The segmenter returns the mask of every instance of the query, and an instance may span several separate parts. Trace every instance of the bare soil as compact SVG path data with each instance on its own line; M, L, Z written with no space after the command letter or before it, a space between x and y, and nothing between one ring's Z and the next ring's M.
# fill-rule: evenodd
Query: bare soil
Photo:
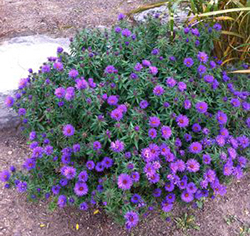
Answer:
M69 37L74 35L79 30L86 27L105 26L109 26L115 23L119 12L127 12L139 6L149 2L149 0L41 0L0 0L0 40L5 40L3 39L19 36L24 36L38 34L44 34L56 37ZM157 0L150 0L151 3Z

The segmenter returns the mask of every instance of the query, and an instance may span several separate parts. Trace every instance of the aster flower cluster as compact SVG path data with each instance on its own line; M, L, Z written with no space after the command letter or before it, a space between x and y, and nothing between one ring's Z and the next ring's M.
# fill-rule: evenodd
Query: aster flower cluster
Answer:
M120 26L115 26L111 32L90 31L85 30L77 35L71 45L71 54L64 53L63 48L58 48L56 57L50 58L36 74L30 68L28 77L20 81L18 90L14 97L10 96L6 97L6 106L14 108L18 113L23 124L22 129L28 140L32 155L24 161L21 172L14 167L1 171L0 178L4 183L6 188L13 186L20 192L26 192L30 199L45 198L57 203L59 207L74 205L83 211L96 205L103 207L107 213L114 215L130 229L138 224L140 217L155 208L159 208L168 215L178 202L193 203L203 198L226 194L225 179L233 177L240 179L245 168L249 166L250 126L249 110L250 104L249 81L242 75L234 78L221 68L221 61L210 56L211 49L208 44L219 34L220 29L219 24L209 27L201 25L197 28L187 27L177 32L173 44L162 43L166 30L157 19L151 20L145 25L130 27L122 14L118 17Z

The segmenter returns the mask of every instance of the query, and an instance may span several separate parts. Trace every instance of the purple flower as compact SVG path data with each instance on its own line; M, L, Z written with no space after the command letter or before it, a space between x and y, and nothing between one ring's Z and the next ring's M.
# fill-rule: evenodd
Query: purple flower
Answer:
M7 182L9 179L11 175L9 171L5 170L3 170L0 174L0 180L3 182Z
M58 194L59 194L61 188L60 185L54 185L56 186L52 186L52 190L53 194L57 195Z
M190 100L185 100L183 103L183 105L186 110L191 108L191 104L192 105Z
M131 178L128 174L121 174L120 176L119 174L117 185L118 183L118 187L124 190L129 190L133 184L133 182Z
M140 63L137 63L134 68L134 70L139 71L141 71L143 67Z
M13 97L9 96L5 99L5 103L7 107L12 107L15 101Z
M63 178L64 179L61 179L59 183L60 183L61 186L66 186L68 184L68 180Z
M186 167L189 172L195 172L199 171L200 167L200 164L194 159L189 159L186 164L187 167Z
M42 67L42 73L49 73L50 71L50 66L49 65L45 65L43 66Z
M25 116L26 113L26 109L24 108L20 108L18 111L19 116Z
M44 151L42 147L37 147L33 149L32 156L34 158L42 158Z
M76 78L79 74L77 70L75 69L73 69L69 71L69 74L68 72L69 77L74 78Z
M191 183L188 183L186 188L187 192L192 194L196 193L197 189L198 190L196 186L193 182L189 182Z
M135 204L139 203L141 199L141 196L138 194L134 194L131 198L131 202Z
M62 87L60 87L56 89L54 94L59 98L63 98L65 96L66 90Z
M174 182L167 182L165 185L165 190L169 192L172 192L174 190L175 186L173 183Z
M202 150L202 145L198 142L193 142L189 147L189 151L192 153L197 154L201 152Z
M88 204L86 202L82 202L79 206L79 209L84 211L88 210Z
M193 124L192 128L193 132L197 133L201 131L201 127L198 123L194 123L196 124Z
M113 95L112 95L108 97L107 101L109 105L117 105L118 101L118 100L117 96Z
M100 147L102 147L100 142L99 141L95 141L93 144L93 149L96 151L100 149L102 148Z
M223 28L222 27L219 23L215 23L213 27L213 29L217 30L215 31L219 31Z
M207 103L205 102L198 102L196 105L196 110L200 113L205 113L207 111L208 107Z
M151 128L150 130L149 128L148 134L151 139L153 139L157 137L157 130L153 128Z
M81 171L78 176L78 180L83 182L87 182L88 178L88 174L87 171Z
M185 58L183 62L187 67L191 67L194 63L192 58Z
M176 196L175 195L174 193L169 193L168 195L167 193L166 199L165 197L166 201L168 201L170 203L174 203L175 201Z
M154 197L160 197L162 192L163 191L159 188L155 188L157 189L154 189L153 194Z
M142 63L143 66L147 67L151 66L151 62L147 60L143 60Z
M68 137L74 135L75 131L75 128L70 124L68 124L64 126L63 129L63 134Z
M95 169L97 172L101 172L104 171L104 167L102 162L97 162L95 168Z
M91 161L87 161L86 165L87 169L92 170L94 169L95 165L94 161L90 160Z
M180 82L179 81L178 86L179 91L184 92L182 91L186 90L187 86L184 82Z
M188 192L186 190L182 192L181 197L181 198L183 201L188 203L194 200L194 195L193 194Z
M227 123L227 115L221 111L218 111L217 115L216 116L217 120L219 124L223 124Z
M140 178L140 176L139 172L132 172L131 174L131 178L133 182L138 182Z
M68 102L69 101L73 99L75 95L75 88L73 87L69 87L66 89L65 98Z
M163 138L168 139L169 139L172 134L171 128L168 126L162 126L161 130L161 134Z
M125 15L121 13L118 15L118 20L120 21L124 19L125 17Z
M191 33L196 36L199 37L200 35L199 30L197 28L193 28L192 30L191 28Z
M140 103L140 108L143 109L147 108L149 104L148 103L146 100L142 100Z
M88 192L88 187L86 183L82 182L78 182L75 184L74 191L77 196L82 196L87 194Z
M122 152L124 149L124 143L122 141L118 140L114 141L116 142L111 142L111 146L110 147L112 151L117 152Z
M149 73L153 75L155 75L159 72L158 71L157 67L153 66L149 66Z
M163 87L159 85L157 85L153 90L154 95L159 96L160 96L165 92Z
M83 79L76 79L76 83L75 87L79 90L82 90L87 88L88 86L88 84L86 80L82 78Z
M59 207L61 207L61 208L65 206L67 203L67 197L64 195L60 195L58 198L58 202L57 202Z
M17 188L18 192L26 192L27 190L27 182L20 181L17 185Z
M171 87L171 88L175 86L177 83L175 79L173 78L168 78L166 81L167 86Z
M204 154L203 157L203 163L209 165L211 162L211 156L208 154Z
M112 119L117 120L115 121L120 121L123 117L122 111L120 109L116 109L112 111L110 115Z
M117 71L113 65L110 65L105 68L105 72L109 74L117 73Z
M157 117L149 117L149 125L152 127L158 127L161 123L159 118Z
M204 52L199 52L197 55L198 60L203 63L206 63L208 60L208 55Z
M204 81L211 84L212 83L214 82L214 77L211 75L205 75L204 77Z
M36 165L36 163L35 159L31 158L27 158L24 164L24 167L28 170L34 169Z
M132 33L131 32L129 29L126 29L122 30L122 35L125 37L130 37Z
M166 200L163 200L161 204L162 206L162 210L165 212L170 212L172 210L173 206L174 205Z
M239 100L235 98L231 99L231 102L230 102L233 107L240 107L241 103L240 100Z
M119 27L115 27L115 31L116 33L120 33L122 29Z
M63 64L61 62L57 62L53 64L53 68L57 70L58 71L62 71L63 69Z
M113 164L113 159L112 159L108 157L104 157L102 161L102 166L103 164L104 168L108 168L107 169L111 167Z
M207 67L203 65L199 65L197 69L198 73L201 74L205 73L207 68L205 68Z
M127 229L131 229L131 228L136 226L137 225L139 221L139 217L137 213L133 211L128 211L124 216L124 217L126 221L126 225Z
M64 176L68 179L72 179L75 178L76 174L76 169L73 167L67 166L65 166L61 168L61 172L63 176Z
M188 126L189 122L189 118L188 120L187 116L183 115L179 115L176 119L176 121L179 127L183 128L184 127Z

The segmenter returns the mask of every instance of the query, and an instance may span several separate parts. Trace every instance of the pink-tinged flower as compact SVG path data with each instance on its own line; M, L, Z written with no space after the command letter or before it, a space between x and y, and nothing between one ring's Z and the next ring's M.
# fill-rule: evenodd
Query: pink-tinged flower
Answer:
M225 138L227 138L229 136L229 132L226 128L222 128L220 131L220 134Z
M172 131L170 127L168 126L162 126L161 130L161 134L163 138L168 139L169 139L172 134Z
M231 147L228 148L228 153L230 157L234 160L237 156L237 153L235 149Z
M88 84L86 80L83 78L79 79L76 80L76 85L75 86L78 90L82 90L88 88Z
M134 68L135 71L141 71L143 67L140 63L137 63Z
M132 187L133 183L132 179L131 178L128 174L121 174L120 176L119 174L118 181L118 187L124 190L128 190Z
M192 153L197 154L201 152L202 150L202 145L198 142L193 142L189 147L189 151Z
M122 30L122 35L125 37L130 37L132 33L131 32L131 31L127 29L123 29L125 30Z
M147 60L143 60L142 63L143 66L147 67L151 66L151 62Z
M15 101L13 97L9 96L8 96L5 101L6 106L8 107L12 107Z
M208 60L208 55L204 52L199 52L197 55L198 60L201 62L206 63Z
M181 172L184 172L186 168L186 165L184 161L182 160L177 160L175 163L177 167L177 170Z
M151 139L153 139L157 137L157 130L153 128L151 128L150 130L149 128L148 134Z
M112 119L117 120L115 121L119 121L123 118L123 114L121 110L122 109L120 109L116 108L118 109L113 110L110 115Z
M208 107L207 103L205 102L198 102L196 105L196 110L200 113L205 113L207 111Z
M69 87L66 89L65 98L67 101L70 101L74 98L75 94L75 88L73 87Z
M184 82L180 82L179 81L178 86L179 91L184 92L182 91L186 90L187 86Z
M28 81L28 79L27 78L24 78L20 79L18 86L19 89L23 89L23 88L27 87Z
M175 79L170 77L171 78L167 78L166 82L167 86L171 87L171 88L175 86L177 83Z
M160 175L157 173L152 174L154 175L148 176L148 180L151 181L149 182L154 184L158 182L159 182L160 178Z
M62 87L58 87L60 88L55 89L55 93L53 93L57 96L55 97L62 98L65 96L66 90Z
M226 141L224 137L225 136L219 135L218 136L217 135L215 139L217 143L220 147L223 147L224 146Z
M124 104L122 104L118 106L117 109L119 109L122 113L126 113L127 111L127 106Z
M176 119L176 121L179 127L183 128L184 127L188 126L189 122L189 118L188 120L187 116L183 115L179 115Z
M163 87L159 85L157 85L153 90L154 95L159 96L160 96L165 92Z
M73 167L67 166L65 166L61 168L61 172L63 176L64 175L67 179L71 179L75 178L76 174L76 169Z
M113 95L112 95L108 97L107 101L109 105L117 105L118 101L118 100L117 96Z
M69 71L69 74L68 72L69 77L74 78L76 78L79 74L77 70L75 69L73 69Z
M61 62L57 62L53 64L53 68L57 70L58 71L63 71L63 64Z
M192 104L191 105L191 101L187 99L187 101L186 99L183 103L183 105L186 110L190 109Z
M74 135L75 131L75 129L72 125L68 124L64 126L63 129L63 134L68 137Z
M192 58L185 58L183 62L187 67L191 67L194 63Z
M194 200L194 195L193 194L188 192L188 190L187 192L186 190L182 192L181 197L181 198L183 201L188 203Z
M148 176L146 177L150 177L153 176L156 172L155 168L154 167L151 163L147 163L144 168L144 173Z
M162 210L165 212L170 212L172 210L173 206L173 204L166 200L163 200L161 204L162 206Z
M157 67L151 66L149 68L149 73L153 75L155 75L159 72L158 71Z
M122 141L118 140L114 141L116 142L111 142L111 147L110 147L112 151L117 152L122 152L124 149L124 143Z
M216 116L217 120L219 124L226 124L227 122L227 115L221 111L218 111L217 115Z
M152 127L158 127L160 124L160 119L157 117L150 117L149 120L149 125Z
M190 172L195 172L199 171L200 167L199 161L198 163L195 159L189 159L186 164L186 169Z
M88 192L88 187L86 183L84 182L78 182L75 184L74 191L77 196L83 196L87 194Z
M136 226L137 225L139 221L139 217L137 213L133 211L131 211L127 212L124 216L124 217L126 220L126 227L127 229L131 229L131 228Z
M204 179L211 183L213 183L215 181L216 177L216 172L213 170L210 169L208 170L204 173Z

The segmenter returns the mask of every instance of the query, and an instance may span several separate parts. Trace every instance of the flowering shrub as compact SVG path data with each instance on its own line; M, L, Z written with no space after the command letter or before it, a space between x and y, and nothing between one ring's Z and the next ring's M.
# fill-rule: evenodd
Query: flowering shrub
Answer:
M247 115L250 107L249 98L250 83L242 77L232 78L220 68L221 61L211 58L209 54L213 46L212 40L219 35L219 28L200 26L196 28L188 27L183 30L177 31L173 42L168 42L168 25L160 25L156 19L152 19L146 24L132 27L120 16L119 26L115 26L110 32L91 31L85 30L77 35L71 44L71 54L64 53L62 48L58 48L58 57L52 57L43 65L38 73L33 73L30 68L28 78L22 79L15 97L7 97L6 105L18 111L23 123L23 131L29 138L29 143L32 155L24 161L22 173L15 171L15 167L11 167L11 171L2 171L1 178L7 188L15 186L19 192L27 192L30 199L50 198L50 207L63 207L69 204L77 205L81 210L87 210L89 206L96 205L101 206L111 215L130 228L137 224L141 215L149 210L160 207L164 213L171 212L176 200L188 203L198 201L202 198L226 194L226 188L223 184L226 177L241 178L249 156L249 137L250 119Z

